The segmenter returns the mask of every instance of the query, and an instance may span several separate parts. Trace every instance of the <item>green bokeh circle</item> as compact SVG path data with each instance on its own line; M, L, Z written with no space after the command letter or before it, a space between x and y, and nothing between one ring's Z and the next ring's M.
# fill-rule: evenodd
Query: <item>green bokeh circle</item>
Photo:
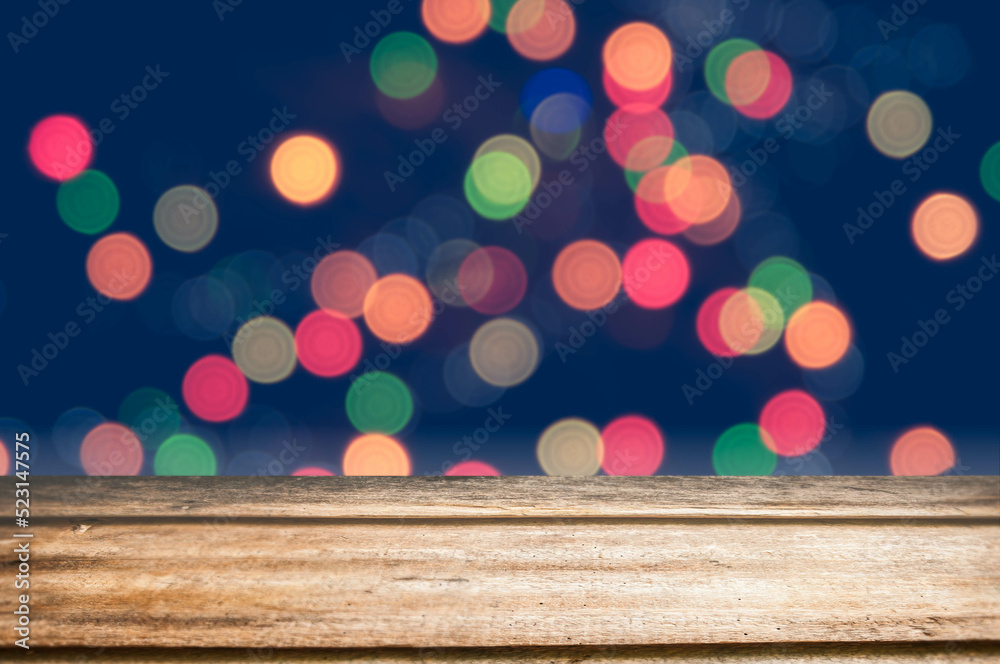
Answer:
M112 224L118 214L120 203L118 191L112 180L102 172L94 170L85 170L77 176L62 183L57 191L56 202L58 212L62 220L73 230L86 234L96 234L102 232Z
M511 9L516 4L518 0L490 0L491 9L491 13L489 21L489 27L495 31L502 34L506 34L506 21Z
M769 449L762 439L759 426L752 423L742 423L734 426L725 431L717 440L713 450L712 459L714 470L719 475L772 475L777 463L777 454Z
M727 104L732 105L725 88L726 75L731 64L739 56L751 51L761 50L757 43L744 39L730 39L719 44L710 51L705 61L704 70L706 84L710 91L720 100Z
M747 355L756 355L768 351L778 343L787 320L779 300L769 292L754 286L748 286L745 290L746 294L754 300L759 308L762 319L756 322L761 324L761 335L752 347L743 351Z
M347 392L345 409L353 426L363 433L395 434L409 422L413 414L414 407L411 394L404 382L392 374L376 371L363 374L353 382Z
M986 192L996 200L1000 201L1000 141L991 147L983 156L980 166L980 177L982 185Z
M527 205L533 188L531 176L527 166L514 155L500 150L484 154L474 161L466 173L464 188L466 197L470 205L483 217L495 220L507 219L517 214Z
M427 90L434 81L438 66L437 57L431 45L423 37L411 32L402 31L390 34L381 40L374 48L370 61L370 69L372 78L379 90L387 96L399 99L408 99L418 96Z
M789 258L781 256L774 256L764 260L754 269L749 278L749 286L760 289L774 296L780 305L786 320L796 310L802 305L811 301L813 295L812 280L807 271L797 262Z
M154 471L156 475L165 476L211 476L217 473L217 464L215 455L210 446L202 439L189 434L177 434L169 438L162 443L156 453L154 460Z

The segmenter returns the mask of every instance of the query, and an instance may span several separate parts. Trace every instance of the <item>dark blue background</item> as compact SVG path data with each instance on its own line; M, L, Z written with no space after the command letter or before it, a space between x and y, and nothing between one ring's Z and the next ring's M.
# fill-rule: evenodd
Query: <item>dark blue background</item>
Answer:
M116 129L99 144L93 166L113 178L121 195L121 213L110 231L133 231L151 247L157 277L169 271L188 278L205 272L225 256L258 248L280 255L313 250L318 235L351 248L433 192L460 193L461 178L474 150L486 137L511 131L520 87L533 72L555 64L581 73L594 89L596 119L614 110L600 86L600 46L614 25L644 17L602 0L588 0L577 7L578 34L569 54L551 63L533 63L517 56L502 35L491 32L466 47L433 41L448 106L473 91L477 76L492 73L503 86L408 180L389 195L382 174L435 125L407 133L384 122L378 111L367 62L372 46L348 65L337 47L386 3L244 1L220 21L211 2L77 2L70 2L16 54L5 45L4 208L0 230L0 278L8 298L0 318L0 415L26 421L42 444L38 472L75 472L44 449L46 432L65 409L86 405L113 419L123 398L138 386L157 386L179 400L182 375L191 362L209 352L227 353L224 343L153 334L136 313L137 302L112 304L26 387L15 369L72 319L79 303L94 293L85 276L84 259L93 239L63 225L55 211L56 184L35 174L24 149L32 126L48 113L72 113L93 125L110 116ZM918 423L934 424L956 443L962 473L998 473L997 309L1000 284L990 283L896 376L884 356L945 303L945 293L974 274L981 256L997 252L996 203L984 193L978 179L979 158L1000 136L996 119L995 28L1000 9L986 2L963 16L961 4L930 0L899 34L904 37L930 22L958 23L973 57L962 81L946 89L919 90L934 112L935 126L952 126L962 137L856 244L847 243L842 226L900 175L900 163L877 155L857 123L838 136L833 177L817 186L795 177L785 148L761 169L780 193L773 207L794 221L802 240L798 260L830 283L851 317L867 364L864 384L841 403L850 431L829 456L837 473L886 474L888 447L902 429ZM742 360L690 407L680 390L713 360L694 336L694 316L702 299L720 286L745 284L747 274L730 242L704 249L682 242L692 262L693 280L688 295L673 310L673 326L664 344L651 352L626 349L609 337L607 327L563 365L547 340L546 356L535 376L497 401L512 420L475 455L510 474L539 472L533 447L540 430L558 418L577 414L601 425L623 412L642 412L659 421L670 441L663 473L711 473L711 443L734 423L755 420L763 403L777 391L802 385L801 373L780 349ZM335 197L319 208L297 209L276 197L266 175L267 152L247 166L236 146L266 125L274 108L286 107L297 116L291 128L326 135L340 150L345 172ZM323 381L301 371L275 386L251 385L251 402L280 410L310 443L307 458L336 466L352 431L341 408L348 380ZM233 158L245 168L219 196L220 231L206 250L189 256L168 249L154 234L151 211L160 193L179 183L204 185ZM964 259L933 265L917 252L908 238L908 217L923 195L942 188L969 195L982 214L982 236ZM619 167L604 155L587 173L596 217L588 235L626 244L643 235ZM443 462L459 460L451 445L483 423L487 409L467 408L447 415L423 414L415 430L404 434L417 473L439 473ZM469 311L449 311L389 369L405 377L414 358L464 341L485 318ZM147 64L170 74L124 121L111 112L110 103L141 81ZM523 240L510 228L479 219L477 241L517 246ZM544 282L559 243L543 243L529 268L530 289ZM37 4L18 0L4 3L0 27L14 31ZM415 0L388 27L425 33ZM232 455L240 427L212 427ZM306 307L292 303L276 314L294 327ZM868 2L874 16L889 16L891 2ZM374 339L365 331L365 358L376 354ZM797 76L819 66L789 62ZM698 73L691 88L704 87Z

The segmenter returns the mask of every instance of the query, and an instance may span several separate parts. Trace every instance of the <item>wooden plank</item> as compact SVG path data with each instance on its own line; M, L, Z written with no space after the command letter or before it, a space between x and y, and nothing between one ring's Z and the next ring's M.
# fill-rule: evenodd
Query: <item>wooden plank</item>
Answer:
M554 517L793 518L1000 518L1000 478L965 476L931 477L672 477L515 477L493 478L429 477L392 478L382 477L246 477L32 478L33 517L218 517L224 519L249 517L420 518ZM0 514L13 516L13 500L0 503ZM1 486L14 480L0 477Z
M712 519L428 519L424 520L244 519L218 524L211 519L51 520L32 528L32 640L38 646L276 647L467 647L641 644L980 640L997 638L1000 626L1000 528L983 521L751 520L733 523ZM12 593L0 594L0 633L12 633ZM7 535L2 544L4 561L11 561L14 541Z
M555 664L650 664L656 662L668 662L674 664L856 664L864 662L877 662L887 664L985 664L1000 661L1000 645L993 643L951 642L940 644L777 644L742 646L607 647L599 648L573 647L553 648L451 649L355 649L333 650L296 649L287 650L257 649L54 649L32 650L31 661L40 664L78 664L89 661L136 664L208 663L213 664L246 664L250 662L266 662L270 664L312 664L317 663L360 664L400 664L406 662L422 662L426 664ZM0 661L14 661L15 652L0 649Z
M87 646L107 648L97 659L115 661L414 661L761 661L996 661L1000 630L1000 483L996 477L892 478L607 478L32 478L31 566L32 644L38 661L65 661ZM15 539L0 531L0 587L13 588ZM12 634L14 593L0 593L0 632ZM13 478L1 478L0 489L9 496Z

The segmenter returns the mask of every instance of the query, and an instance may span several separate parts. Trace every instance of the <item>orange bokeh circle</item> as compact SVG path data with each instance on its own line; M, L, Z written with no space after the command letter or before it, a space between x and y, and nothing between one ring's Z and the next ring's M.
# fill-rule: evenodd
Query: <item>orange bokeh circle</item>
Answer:
M139 296L149 284L152 276L152 259L144 243L135 236L128 233L115 233L103 237L94 244L87 255L86 270L89 281L99 293L115 300L130 300Z
M911 219L911 235L919 250L931 259L938 260L945 260L959 256L969 249L979 234L979 218L975 209L967 199L954 194L938 193L928 197L918 206Z
M409 457L403 445L391 437L381 434L367 434L355 438L349 445L343 457L343 475L348 476L408 476L411 472L411 465Z
M955 451L951 442L943 433L931 427L923 426L908 430L894 442L890 455L890 467L893 475L938 475L952 468L955 464Z
M757 346L764 334L765 327L763 310L756 298L746 290L736 290L729 295L719 307L717 328L722 341L730 354L735 355L749 354Z
M808 369L818 369L831 366L842 358L849 348L851 341L851 327L846 317L837 307L822 301L813 301L803 305L794 312L789 319L785 333L785 346L790 357L800 367Z
M576 34L576 23L573 9L563 0L518 0L509 11L506 23L507 38L516 52L530 60L545 61L561 57L571 46Z
M491 15L490 0L423 0L421 10L422 19L429 32L440 41L457 44L469 42L481 35L488 26Z
M420 337L428 329L433 317L433 305L427 288L420 282L414 278L404 274L394 273L377 280L368 291L364 299L363 310L365 321L370 331L379 338L390 343L409 343Z
M733 190L729 175L725 168L719 161L704 155L692 155L680 158L668 169L664 185L666 189L666 200L672 211L682 220L691 224L708 223L721 215L729 203Z
M552 278L555 289L560 298L571 307L581 310L593 310L608 304L617 294L621 286L622 278L621 264L615 252L605 244L594 240L580 240L566 246L556 257L552 270Z
M331 145L323 139L309 135L299 135L287 139L278 146L271 160L270 171L273 184L280 194L288 200L299 205L312 205L323 201L331 194L338 182L341 174L340 161L338 156Z
M142 445L132 429L122 424L113 422L106 422L96 426L85 436L80 449L80 461L85 472L92 476L131 476L138 475L142 468L144 453Z
M651 24L643 22L632 22L620 27L613 32L606 41L603 48L603 59L605 70L614 81L629 90L642 91L654 88L661 84L669 74L672 61L672 48L667 38L661 30Z

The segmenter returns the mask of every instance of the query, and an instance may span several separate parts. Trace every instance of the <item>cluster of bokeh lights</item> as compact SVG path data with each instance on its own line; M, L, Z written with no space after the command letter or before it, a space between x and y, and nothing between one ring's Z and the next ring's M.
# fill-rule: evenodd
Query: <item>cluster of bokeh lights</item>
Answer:
M350 381L341 407L356 432L346 441L340 465L313 463L285 469L294 475L410 475L415 468L402 438L413 430L423 402L420 385L384 367L360 369L366 347L408 349L422 339L446 309L467 309L480 317L473 331L442 358L429 361L455 401L480 407L531 379L549 353L549 337L530 294L537 281L550 285L555 297L547 305L578 313L600 311L620 298L647 312L667 311L692 294L692 283L711 268L693 257L698 248L721 244L745 227L739 189L725 157L689 146L700 145L674 110L699 94L731 113L730 122L754 127L783 113L799 86L798 64L812 64L828 36L812 47L785 35L768 51L765 38L722 38L708 48L702 69L707 93L690 93L674 45L662 27L638 20L611 27L601 47L601 87L614 109L603 122L595 122L592 86L577 72L545 64L566 54L578 38L574 8L564 0L422 0L420 14L427 36L408 31L389 32L376 41L368 69L385 120L400 126L433 118L443 93L435 41L452 49L482 38L491 31L504 35L513 53L542 68L521 86L515 130L485 139L463 165L456 185L465 200L441 194L427 198L405 219L395 220L355 248L339 249L313 261L307 284L314 308L294 322L272 313L243 318L224 353L206 353L191 359L176 386L192 421L167 408L168 393L144 387L125 397L116 422L84 407L68 410L53 429L58 449L91 475L211 475L223 471L223 451L206 426L230 423L250 412L251 392L307 374L319 379ZM755 256L745 283L717 284L695 304L689 325L710 357L762 356L781 345L786 359L802 371L804 385L762 397L757 420L728 426L709 452L718 475L771 475L781 460L817 453L827 433L827 409L856 390L865 369L847 309L822 278L782 250ZM39 120L28 136L27 155L39 175L55 182L57 215L72 232L95 237L82 264L93 290L112 301L142 301L154 282L153 254L144 236L184 255L204 251L225 224L212 192L188 183L161 192L146 227L123 222L118 188L109 175L93 167L97 155L88 125L78 117L58 113ZM667 437L656 417L629 412L599 426L580 416L555 420L539 434L535 447L538 466L548 475L653 475L667 466ZM210 272L177 285L167 305L184 334L199 341L218 340L268 276L267 253L249 252L220 261ZM577 202L546 178L586 147L616 165L633 199L634 217L617 220L639 232L627 245L588 235ZM275 197L290 207L318 207L335 195L350 165L327 136L302 132L275 142L265 165ZM910 214L910 237L920 255L937 263L964 257L980 235L980 214L966 195L932 191ZM933 130L932 112L923 98L908 90L886 89L869 101L863 123L874 156L903 160L925 149ZM900 433L886 462L893 475L934 475L954 467L956 450L944 432L922 424ZM557 245L550 265L539 264L537 252L474 241L475 229L533 219L551 205L553 220L528 229L531 236ZM984 154L978 171L984 191L1000 202L1000 147L999 143ZM474 458L448 466L445 475L500 475L496 465ZM0 475L11 471L10 441L0 441Z

